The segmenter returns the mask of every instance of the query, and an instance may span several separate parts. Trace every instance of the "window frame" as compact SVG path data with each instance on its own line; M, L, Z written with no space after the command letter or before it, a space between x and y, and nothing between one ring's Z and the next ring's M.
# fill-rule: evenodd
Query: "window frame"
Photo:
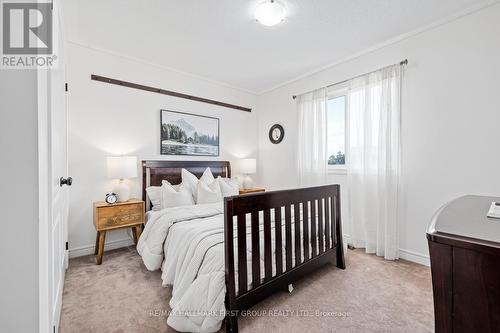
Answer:
M328 91L327 98L328 100L336 98L343 96L345 97L344 122L345 130L344 128L345 142L345 165L331 165L327 163L328 174L339 174L343 175L347 174L348 164L348 136L349 138L348 131L348 112L349 104L348 91L347 87L340 87L342 88L332 89ZM328 108L327 110L327 124L328 122ZM327 125L327 134L329 129ZM327 156L327 162L329 157Z

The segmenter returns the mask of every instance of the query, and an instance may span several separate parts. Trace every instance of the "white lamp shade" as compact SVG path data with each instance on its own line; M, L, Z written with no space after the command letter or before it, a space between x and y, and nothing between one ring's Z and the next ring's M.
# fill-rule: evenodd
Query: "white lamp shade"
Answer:
M241 174L255 174L256 172L257 167L256 166L256 159L249 158L251 159L243 159L239 160L239 170Z
M124 179L133 178L137 177L137 158L134 156L108 156L107 159L107 166L108 178L115 179Z

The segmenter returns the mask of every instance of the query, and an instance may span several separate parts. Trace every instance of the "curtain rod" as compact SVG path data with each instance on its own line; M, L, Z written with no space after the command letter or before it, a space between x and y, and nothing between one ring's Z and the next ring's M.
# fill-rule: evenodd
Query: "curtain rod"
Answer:
M349 79L345 80L332 84L326 86L326 88L332 87L332 86L348 82L350 80L364 76L375 72L379 70L381 69L379 69L374 71L359 75ZM409 64L407 59L402 60L404 61L399 62L399 65L402 66ZM395 65L391 65L381 68L382 69L390 67ZM292 98L295 99L297 98L297 95L293 95ZM308 93L313 91L315 90L313 90L309 91L302 94Z

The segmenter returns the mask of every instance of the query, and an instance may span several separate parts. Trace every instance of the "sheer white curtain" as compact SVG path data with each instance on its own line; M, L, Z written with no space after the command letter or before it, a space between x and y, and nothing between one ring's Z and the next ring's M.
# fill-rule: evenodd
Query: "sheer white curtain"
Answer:
M298 160L299 182L301 186L309 186L326 184L327 178L327 129L326 112L327 92L326 87L318 90L298 96L297 101L299 119L298 120Z
M348 175L350 199L351 235L355 247L364 247L367 253L372 253L390 260L398 259L398 190L400 171L400 105L402 68L398 64L350 81L348 94L349 102L348 114L349 118L348 137Z

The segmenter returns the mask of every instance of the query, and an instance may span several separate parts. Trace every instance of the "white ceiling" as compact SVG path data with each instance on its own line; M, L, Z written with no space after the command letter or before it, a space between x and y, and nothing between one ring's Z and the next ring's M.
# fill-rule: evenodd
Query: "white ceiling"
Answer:
M264 27L253 19L254 7L263 0L151 0L145 1L133 0L75 0L76 18L72 18L71 40L203 77L256 93L261 93L304 74L318 69L400 35L430 24L468 8L482 4L483 0L280 0L287 8L288 16L284 22L274 27Z

